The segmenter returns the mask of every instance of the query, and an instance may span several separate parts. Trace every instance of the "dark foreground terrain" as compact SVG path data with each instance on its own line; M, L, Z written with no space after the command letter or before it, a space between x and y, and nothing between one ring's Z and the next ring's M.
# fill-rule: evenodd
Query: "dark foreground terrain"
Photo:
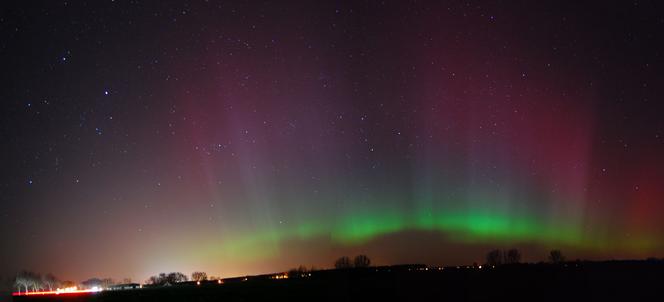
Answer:
M414 301L422 300L445 301L646 301L664 301L664 262L623 261L597 263L575 262L564 265L529 264L491 268L447 268L440 270L413 266L387 267L364 269L319 271L303 278L292 278L274 281L267 276L260 276L225 280L224 284L209 282L198 285L191 283L165 287L118 291L107 291L99 293L73 296L42 296L14 297L14 301L232 301Z

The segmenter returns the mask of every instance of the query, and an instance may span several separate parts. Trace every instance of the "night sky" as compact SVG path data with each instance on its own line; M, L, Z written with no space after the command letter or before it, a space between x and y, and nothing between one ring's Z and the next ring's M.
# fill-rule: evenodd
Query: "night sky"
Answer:
M367 253L375 264L418 263L449 265L482 262L488 249L518 247L527 261L545 260L548 249L561 249L569 259L610 259L664 257L664 7L656 1L601 1L595 2L491 1L483 2L369 1L325 2L107 1L56 1L3 3L0 13L0 137L2 142L0 166L0 275L11 276L19 269L28 269L78 281L92 277L132 278L137 282L159 272L202 270L223 277L280 271L301 265L329 268L337 256Z

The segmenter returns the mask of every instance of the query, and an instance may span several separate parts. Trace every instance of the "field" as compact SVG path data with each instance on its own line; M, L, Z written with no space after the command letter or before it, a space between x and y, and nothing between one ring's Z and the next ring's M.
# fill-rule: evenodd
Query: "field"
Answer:
M490 268L463 267L433 268L426 269L415 266L403 266L348 270L330 270L314 272L309 277L272 280L269 275L226 279L222 285L214 281L204 282L199 285L192 282L165 287L118 291L106 291L94 294L72 295L14 297L14 301L219 301L382 301L387 300L410 301L424 300L443 301L503 301L508 300L537 301L662 301L664 297L664 266L663 262L624 261L620 262L575 262L564 265L528 264Z

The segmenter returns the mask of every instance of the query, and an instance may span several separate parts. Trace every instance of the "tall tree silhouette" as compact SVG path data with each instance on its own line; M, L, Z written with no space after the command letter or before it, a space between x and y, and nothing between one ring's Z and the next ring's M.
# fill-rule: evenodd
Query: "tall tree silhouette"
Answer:
M497 266L502 264L503 256L503 255L502 251L498 249L495 249L487 253L486 258L486 264L492 266Z
M560 250L551 250L549 256L549 261L552 263L557 264L561 263L565 261L565 257L564 256Z
M58 281L56 277L51 273L47 273L43 278L42 281L45 287L49 289L47 290L54 290L52 289L58 286Z
M371 263L371 262L368 256L364 255L357 255L354 259L354 267L358 268L362 268L369 267Z
M191 274L191 280L194 281L204 281L208 279L207 274L204 272L196 271Z
M516 264L520 263L521 259L521 254L519 250L517 249L511 249L507 251L505 259L505 263L508 264Z
M188 280L187 276L182 273L178 272L172 272L168 274L164 273L160 273L160 274L155 276L151 276L146 282L153 285L164 285L173 284L181 282L184 282Z
M176 283L188 281L188 279L186 275L180 272L172 272L168 274L167 278L166 278L169 283L174 284Z
M29 274L29 281L30 287L34 290L32 291L37 291L42 288L43 285L41 275L37 273L31 272Z
M154 275L149 277L146 281L147 284L156 285L164 285L166 281L166 275L165 273L161 273L158 275Z
M18 290L16 291L20 292L21 291L21 287L24 287L26 293L27 293L31 284L31 274L33 273L26 271L20 271L17 275L14 280L14 285Z
M335 261L334 266L337 269L347 269L352 267L351 263L350 258L346 256L342 256Z

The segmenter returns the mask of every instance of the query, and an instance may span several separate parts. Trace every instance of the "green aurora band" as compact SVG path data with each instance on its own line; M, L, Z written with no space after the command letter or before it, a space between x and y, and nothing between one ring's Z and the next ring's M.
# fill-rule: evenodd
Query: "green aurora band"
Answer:
M500 244L533 243L545 246L558 246L589 250L598 250L606 248L607 243L599 239L592 240L580 227L548 222L533 215L518 216L484 209L478 209L466 211L420 211L411 215L405 215L396 210L389 209L377 212L362 211L349 214L335 221L310 221L287 227L272 228L262 232L254 232L226 239L221 249L225 255L237 259L253 260L276 257L280 254L280 243L290 240L311 240L317 238L325 238L336 244L344 246L355 246L364 244L382 236L408 231L417 231L438 232L445 235L453 241L468 244L493 243ZM641 237L616 243L619 249L628 250L645 250L655 248L656 238ZM220 248L217 244L210 252L216 254Z

